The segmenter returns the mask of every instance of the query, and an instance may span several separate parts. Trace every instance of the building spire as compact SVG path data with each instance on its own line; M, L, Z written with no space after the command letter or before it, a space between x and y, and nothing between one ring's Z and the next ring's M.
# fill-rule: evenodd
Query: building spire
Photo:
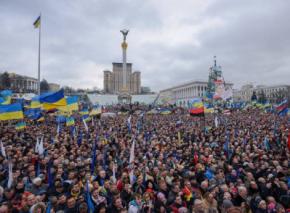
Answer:
M216 67L217 66L216 61L216 56L214 56L214 66Z

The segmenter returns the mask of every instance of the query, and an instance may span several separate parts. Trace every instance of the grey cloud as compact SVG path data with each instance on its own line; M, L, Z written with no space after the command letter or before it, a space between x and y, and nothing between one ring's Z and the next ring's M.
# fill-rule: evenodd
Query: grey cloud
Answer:
M128 61L133 63L134 69L142 71L142 85L151 86L154 91L194 79L207 79L208 69L212 64L212 55L217 55L219 64L223 67L225 80L236 83L236 87L248 82L253 82L267 84L289 83L290 51L290 25L288 25L290 4L286 1L241 1L220 0L199 1L206 4L201 8L193 8L193 12L176 13L177 8L173 8L169 5L178 1L167 1L159 4L154 1L128 0L92 0L88 1L74 0L55 0L47 1L29 0L23 1L0 1L0 23L1 27L0 40L0 70L9 70L28 75L36 76L37 70L37 30L33 29L32 24L41 10L43 15L42 60L42 76L51 82L78 87L102 87L102 69L111 69L111 62L121 60L121 35L119 30L125 27L130 29L128 40L129 44L128 55ZM160 12L161 7L167 7L168 13ZM176 17L177 24L169 23Z

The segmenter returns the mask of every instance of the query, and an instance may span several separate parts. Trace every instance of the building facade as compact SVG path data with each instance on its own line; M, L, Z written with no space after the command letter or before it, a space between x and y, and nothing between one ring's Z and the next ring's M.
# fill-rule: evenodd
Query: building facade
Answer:
M194 98L199 97L203 97L206 95L208 87L208 82L206 81L192 81L187 83L176 86L166 89L160 91L160 95L159 99L164 102L171 103L169 104L180 103L186 103ZM234 85L230 83L226 83L225 86L227 87L231 87Z
M33 92L31 93L37 92L38 84L38 80L35 78L30 77L16 74L14 73L9 73L10 82L10 86L13 91L16 92L24 93Z
M234 92L234 100L239 101L251 101L252 96L255 91L258 100L261 96L265 97L265 99L271 103L278 103L282 101L283 99L287 99L290 100L290 85L277 85L271 86L259 85L255 87L251 84L249 84L242 86L241 89Z
M123 64L121 63L117 63L113 62L113 68L112 72L108 70L104 70L104 93L113 94L118 94L122 92L124 90L123 85ZM126 91L130 94L140 94L141 92L141 72L139 71L132 72L132 63L127 63L127 67L126 78L127 79L126 84Z
M52 91L56 91L60 90L60 85L58 84L52 83L47 84L49 85L49 90Z

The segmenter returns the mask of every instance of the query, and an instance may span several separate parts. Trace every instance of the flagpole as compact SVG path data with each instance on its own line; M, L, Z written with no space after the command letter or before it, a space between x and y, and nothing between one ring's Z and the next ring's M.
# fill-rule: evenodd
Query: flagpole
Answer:
M38 95L40 95L40 56L41 40L41 24L42 26L41 21L41 12L40 14L40 18L39 33L39 40L38 55Z

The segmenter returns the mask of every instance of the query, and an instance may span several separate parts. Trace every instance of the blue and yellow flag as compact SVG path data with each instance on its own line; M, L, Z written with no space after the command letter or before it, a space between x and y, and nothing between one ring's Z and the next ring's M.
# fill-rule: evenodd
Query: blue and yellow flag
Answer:
M11 104L12 91L10 90L4 90L0 92L0 104L2 105L6 105Z
M78 111L79 110L78 103L78 97L76 96L68 96L70 97L66 97L66 99L67 105L65 106L58 107L58 110L61 111L66 112L70 112L70 113L74 111Z
M43 109L46 110L58 109L59 107L66 106L67 104L66 100L64 96L64 90L62 89L56 92L52 92L46 93L40 96L40 103L44 104L43 105Z
M95 107L91 110L90 115L97 115L102 113L102 110L100 106L97 106Z
M13 104L5 105L0 105L0 120L8 120L19 119L23 119L23 113L21 104L17 103Z
M39 16L35 21L33 24L35 28L39 28L41 23L41 16Z
M86 114L82 116L82 119L87 122L91 120L91 117L87 114Z
M41 122L45 120L43 115L41 114L39 118L36 120L39 122Z
M89 115L89 113L88 109L84 109L79 112L79 113L84 116L85 115Z
M66 119L66 126L73 126L75 123L75 121L73 117L69 117L67 118Z
M16 124L15 127L16 130L21 130L26 128L26 123L24 122L20 122Z
M166 109L161 109L160 112L161 115L166 115L171 114L171 110L164 108Z

